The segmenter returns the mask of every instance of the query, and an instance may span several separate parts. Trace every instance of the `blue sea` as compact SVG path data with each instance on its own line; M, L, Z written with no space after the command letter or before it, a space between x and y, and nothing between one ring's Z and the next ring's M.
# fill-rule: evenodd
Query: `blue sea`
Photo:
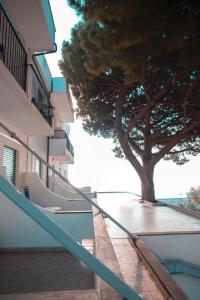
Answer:
M183 205L188 204L188 200L185 198L159 198L161 199L157 199L163 202L168 204L179 205Z

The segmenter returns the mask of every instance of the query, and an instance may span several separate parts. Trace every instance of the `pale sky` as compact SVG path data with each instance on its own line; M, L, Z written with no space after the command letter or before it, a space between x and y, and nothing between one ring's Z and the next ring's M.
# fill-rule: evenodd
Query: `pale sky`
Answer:
M100 191L118 190L129 191L140 193L140 182L136 173L128 161L115 158L112 148L112 141L101 138L88 135L82 128L80 119L71 125L71 131L70 138L75 150L75 164L69 166L69 180L77 186L91 186L93 190ZM190 162L182 166L178 166L171 162L167 161L162 161L156 165L154 178L156 194L157 197L174 197L181 196L180 194L189 191L190 187L200 185L200 156L196 157L192 157ZM78 21L78 17L75 15L74 11L67 7L66 0L50 0L56 28L56 42L58 46L58 51L57 53L46 56L53 76L62 76L57 65L57 63L61 56L60 50L64 39L68 40L70 36L71 27Z

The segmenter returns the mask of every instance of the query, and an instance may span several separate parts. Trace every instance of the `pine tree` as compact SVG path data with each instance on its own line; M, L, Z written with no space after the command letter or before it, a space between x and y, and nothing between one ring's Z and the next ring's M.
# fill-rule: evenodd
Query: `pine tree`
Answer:
M82 21L73 28L71 41L63 43L63 57L60 63L61 70L71 86L78 103L78 114L82 117L84 129L91 134L113 139L116 145L114 151L118 157L126 157L139 175L142 187L142 198L154 202L155 198L153 175L155 166L162 158L172 160L178 164L182 164L188 161L188 154L197 155L200 150L200 63L199 59L200 47L200 1L169 1L125 0L122 5L121 1L87 0L89 1L68 1L82 17Z

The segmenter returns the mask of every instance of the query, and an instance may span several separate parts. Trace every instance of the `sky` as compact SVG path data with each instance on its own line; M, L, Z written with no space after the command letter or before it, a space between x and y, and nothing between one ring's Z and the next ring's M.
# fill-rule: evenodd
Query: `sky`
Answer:
M130 191L140 194L140 181L136 173L133 168L127 160L115 158L114 154L112 151L113 145L112 141L98 137L91 136L82 129L81 120L76 120L71 125L70 139L74 147L75 152L74 165L69 165L69 180L78 187L85 186L91 186L93 191ZM156 196L164 198L171 197L182 197L191 187L200 185L200 156L191 157L191 161L183 166L178 166L172 162L166 161L160 161L155 168L154 179L155 184ZM61 56L61 49L63 40L69 40L72 26L77 23L78 19L74 11L67 6L66 0L50 0L51 6L56 28L56 42L58 46L58 53L46 55L47 60L53 76L62 76L58 67L57 63Z

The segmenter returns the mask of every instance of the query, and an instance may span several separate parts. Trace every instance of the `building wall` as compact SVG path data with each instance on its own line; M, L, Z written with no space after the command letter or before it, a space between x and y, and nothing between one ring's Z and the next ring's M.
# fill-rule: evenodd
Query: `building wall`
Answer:
M16 87L11 86L11 80L7 79L6 82L9 90L14 90L14 95L15 98L9 102L10 107L6 110L15 112L15 109L19 107L18 102L15 105L16 92L17 89L23 93L24 97L24 102L22 101L21 105L25 107L30 107L31 112L32 114L33 110L32 105L36 110L36 114L41 114L32 103L33 91L33 71L31 67L31 64L35 66L35 70L40 69L40 74L42 75L44 83L48 92L51 92L51 80L52 82L51 74L44 56L39 56L33 59L34 50L28 48L19 31L17 33L27 53L27 61L28 65L27 67L26 94L20 85L14 80L17 87L15 90ZM0 167L2 163L3 146L7 146L16 150L17 151L16 186L19 189L25 186L25 178L24 174L27 172L35 172L36 158L21 145L13 139L10 138L7 133L3 131L0 126ZM0 122L7 126L11 131L15 132L22 141L29 146L46 161L48 160L47 156L48 152L48 136L33 136L28 133L24 135L23 130L20 131L15 128L12 123L15 117L14 113L8 121L7 115L5 113L0 116ZM51 32L55 32L55 28L50 7L48 1L44 1L44 5L43 7L45 16L48 26L52 28ZM67 174L67 169L64 163L60 163L59 158L55 157L49 161L59 170L65 175ZM11 9L12 14L8 13L5 7L9 8L8 1L0 0L0 3L4 4L4 7L11 22L15 28L11 15L16 22L15 15L15 11ZM55 108L54 110L55 117L54 122L56 127L63 127L64 123L60 121L60 118ZM46 166L42 166L42 174L41 179L46 185L47 179L47 170ZM0 93L0 102L4 104L7 100L3 93ZM57 78L58 83L62 83L66 88L66 82L64 78ZM28 115L25 122L20 119L21 125L25 128L29 118ZM4 69L0 69L0 72L5 71L10 74L12 80L13 80L11 73L7 72L7 68L2 62ZM34 126L34 122L35 114L31 121L29 123L30 127ZM52 40L54 40L54 36L52 33ZM48 126L46 120L44 125ZM64 93L63 89L60 91ZM38 122L39 129L40 123ZM44 117L38 116L42 118Z
M155 254L164 259L179 259L190 263L193 264L199 265L200 261L200 234L175 234L171 235L169 234L167 235L163 235L141 236L141 238L145 243Z
M6 146L16 150L17 151L16 164L16 186L19 190L24 184L24 173L27 172L28 172L28 154L26 149L19 143L15 140L11 138L0 129L0 165L3 165L3 147ZM27 137L21 134L20 137L26 144L27 141Z
M28 137L28 142L30 147L45 160L47 161L47 150L48 144L47 146L48 141L47 137L37 137L32 136ZM30 172L34 172L35 170L36 161L35 157L31 154L29 152L29 157L31 162L31 166L29 166L29 170ZM44 183L46 183L47 177L47 168L43 163L42 165L42 176L41 178Z
M36 159L34 155L33 155L15 140L11 138L0 130L0 166L3 165L3 147L6 146L16 150L17 151L16 172L16 187L19 189L23 188L25 184L25 180L24 176L26 172L35 172L36 168ZM18 132L18 136L38 154L45 160L47 160L47 137L39 137L29 136L31 137L20 135ZM45 185L46 184L47 176L47 168L43 164L42 169L42 176L41 178Z
M200 290L200 279L198 278L193 277L183 274L177 274L172 276L177 283L178 284L180 285L189 298L190 299L195 300L199 300Z

